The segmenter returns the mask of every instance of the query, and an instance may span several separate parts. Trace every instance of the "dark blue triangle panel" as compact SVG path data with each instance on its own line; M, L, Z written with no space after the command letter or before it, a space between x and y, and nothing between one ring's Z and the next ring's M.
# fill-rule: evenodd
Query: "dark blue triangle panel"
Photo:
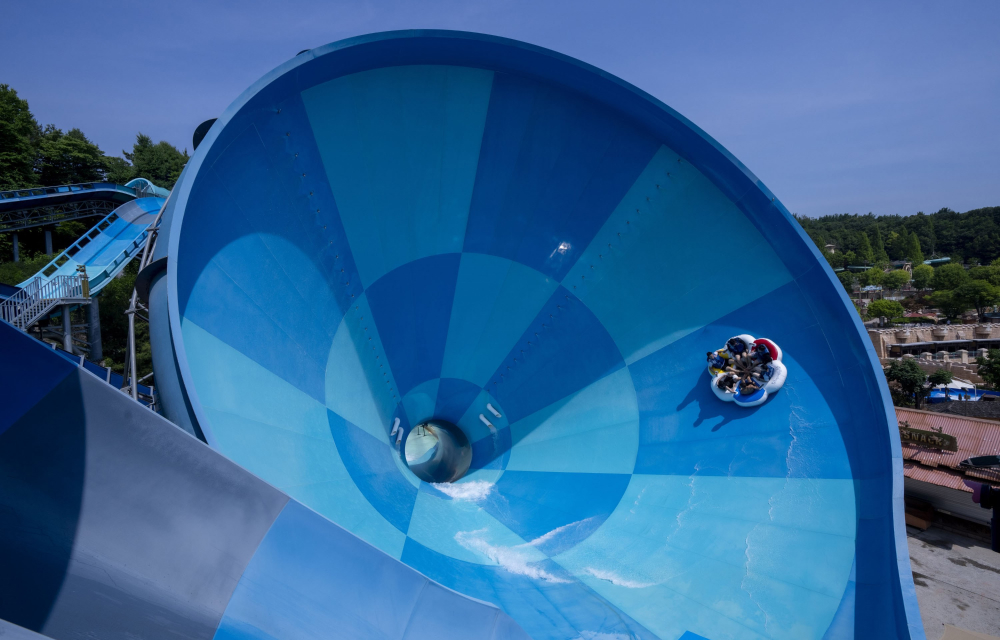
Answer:
M572 93L516 76L497 74L494 80L465 242L465 251L486 253L509 258L561 280L655 153L659 144L647 133L602 107L580 99Z
M388 522L404 533L407 529L417 493L416 488L400 475L392 458L393 451L368 434L332 412L328 411L330 430L339 450L348 454L341 457L351 478L366 498Z
M414 261L387 274L375 282L366 293L388 360L402 396L420 383L440 376L441 367L458 270L460 254L444 254Z
M624 366L624 361L617 347L605 329L591 311L563 287L558 287L491 377L488 388L508 411L508 418L512 423L573 393Z

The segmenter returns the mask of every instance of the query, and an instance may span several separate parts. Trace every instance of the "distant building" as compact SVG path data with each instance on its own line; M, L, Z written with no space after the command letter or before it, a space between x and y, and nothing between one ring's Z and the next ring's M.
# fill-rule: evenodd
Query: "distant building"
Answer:
M824 248L825 248L826 252L833 254L836 253L836 245L834 244L826 244Z
M972 490L964 484L964 480L986 483L1000 488L1000 470L960 468L961 461L975 456L1000 454L1000 422L975 418L896 407L896 414L899 425L904 465L904 492L909 504L915 499L931 506L934 510L975 523L988 525L993 511L981 507L972 501ZM907 523L922 526L914 519L927 519L908 508Z
M955 415L970 418L977 418L994 421L1000 423L1000 402L996 401L976 401L972 402L956 401L927 404L927 410L937 413Z
M912 276L912 272L913 266L911 261L905 260L899 260L890 262L890 267L893 269L899 269L904 270Z

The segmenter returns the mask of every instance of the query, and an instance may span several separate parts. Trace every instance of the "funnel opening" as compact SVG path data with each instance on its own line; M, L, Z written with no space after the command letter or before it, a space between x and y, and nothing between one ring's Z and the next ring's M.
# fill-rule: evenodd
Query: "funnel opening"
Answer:
M430 483L447 483L456 481L464 476L469 469L472 458L472 447L467 437L457 426L446 421L434 419L424 422L418 425L407 434L403 449L404 460L411 471L420 479Z

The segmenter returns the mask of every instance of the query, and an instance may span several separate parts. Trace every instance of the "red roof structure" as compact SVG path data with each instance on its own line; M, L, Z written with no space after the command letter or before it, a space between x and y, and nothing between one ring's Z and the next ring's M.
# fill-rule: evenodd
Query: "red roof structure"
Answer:
M897 418L900 424L907 423L910 428L928 431L939 431L943 434L954 436L957 442L956 452L926 447L906 441L901 442L904 461L904 475L909 478L972 493L963 483L964 478L988 482L1000 486L1000 470L976 469L963 469L958 466L962 461L975 456L1000 454L1000 422L932 412L896 407Z

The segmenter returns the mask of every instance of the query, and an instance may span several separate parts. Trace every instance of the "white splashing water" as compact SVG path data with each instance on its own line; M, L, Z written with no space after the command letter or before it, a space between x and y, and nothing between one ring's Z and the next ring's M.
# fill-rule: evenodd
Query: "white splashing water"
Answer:
M487 498L492 490L494 485L488 481L480 480L476 480L462 483L431 483L434 488L448 496L454 500L472 502L479 502Z
M484 528L473 531L461 531L455 534L454 539L462 546L469 550L480 553L510 573L522 575L552 583L569 583L570 581L559 577L534 564L531 559L532 553L525 548L530 545L526 544L509 547L491 545L483 535L488 531Z
M562 533L570 529L575 528L588 522L594 518L592 517L564 525L550 531L526 543L528 546L538 546L551 540Z
M578 637L574 640L633 640L630 635L619 633L612 633L589 631L582 631Z
M583 570L590 575L597 578L611 583L618 586L635 589L639 589L653 586L657 583L649 583L639 582L627 579L613 572L588 567Z

